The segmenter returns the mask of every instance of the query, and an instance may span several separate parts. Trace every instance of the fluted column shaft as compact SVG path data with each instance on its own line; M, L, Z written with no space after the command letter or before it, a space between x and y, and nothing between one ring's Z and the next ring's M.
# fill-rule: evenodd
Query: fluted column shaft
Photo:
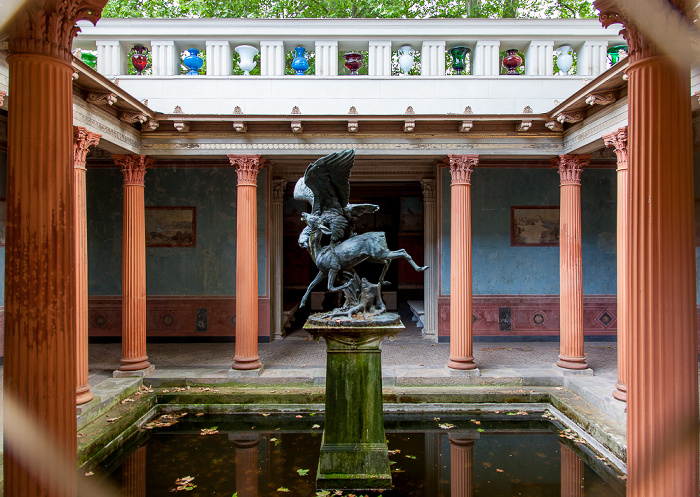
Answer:
M560 220L560 350L558 366L567 369L584 369L588 367L585 361L584 350L582 268L581 201L581 185L580 181L582 166L588 163L590 156L580 156L562 155L555 160L561 181Z
M451 497L472 497L473 493L473 454L474 440L468 439L456 439L450 438L450 448L451 466L450 471Z
M449 155L450 169L452 178L451 189L451 280L450 303L450 357L447 366L456 369L475 369L476 365L473 360L472 281L471 254L471 228L470 177L474 166L478 165L478 156L462 155Z
M629 294L627 404L627 496L632 497L695 496L699 493L698 363L697 358L694 198L689 62L693 58L680 51L675 59L660 55L657 45L635 22L642 21L646 30L654 30L656 39L666 42L681 41L679 50L687 46L686 30L693 25L695 3L681 1L635 2L634 9L619 9L620 2L597 0L602 24L623 23L623 33L630 49L628 113L628 126L630 217L630 241L628 262ZM653 22L643 16L633 20L627 15L654 11Z
M438 325L438 305L437 301L438 295L438 279L437 246L437 225L436 188L434 179L423 179L421 183L423 194L424 220L424 263L432 269L424 273L424 321L423 334L425 338L437 341Z
M150 366L146 352L146 287L144 177L147 169L154 161L143 155L114 155L114 160L121 168L124 176L123 219L122 306L122 356L119 371L135 371L145 369Z
M564 444L560 444L561 460L561 497L584 497L584 462L573 450Z
M272 339L283 339L282 319L283 305L283 206L284 192L288 181L281 179L279 180L274 180L272 186L272 198L270 215L271 245L270 255L271 277L271 331Z
M89 145L98 145L101 135L90 132L85 127L74 127L73 157L74 163L74 181L73 185L74 199L76 296L75 314L76 338L76 404L83 404L91 400L94 396L90 389L88 378L88 268L86 200L86 156Z
M4 496L68 497L76 494L76 426L75 253L73 196L72 73L70 49L75 32L72 28L79 18L98 19L105 2L67 1L61 2L28 2L5 27L9 36L9 92L12 96L12 110L8 115L7 207L5 282L4 368L4 427L3 474ZM31 443L32 435L38 435L41 445Z
M260 166L260 155L229 155L230 163L235 166L238 175L237 198L236 281L236 321L234 362L231 368L242 370L256 369L261 367L258 354L258 269L257 246L257 177Z
M629 236L629 175L627 141L627 126L603 137L606 146L614 146L617 157L617 344L618 350L617 357L618 379L616 385L616 389L612 394L616 399L627 402L627 376L628 350L627 345L629 302L629 275L628 270Z

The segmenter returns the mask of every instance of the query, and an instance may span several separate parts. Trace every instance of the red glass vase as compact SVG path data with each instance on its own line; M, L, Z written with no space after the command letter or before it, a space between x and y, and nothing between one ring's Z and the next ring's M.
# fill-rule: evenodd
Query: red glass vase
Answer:
M148 65L147 55L148 49L141 45L135 45L132 49L132 55L131 60L133 65L136 70L138 75L141 75Z
M353 52L348 52L343 55L343 59L345 60L345 65L350 71L350 75L356 75L359 73L357 72L362 66L362 62L363 56L361 53Z
M507 75L519 75L518 69L522 64L523 60L517 53L517 49L510 49L506 51L506 55L503 60L502 64L507 70Z

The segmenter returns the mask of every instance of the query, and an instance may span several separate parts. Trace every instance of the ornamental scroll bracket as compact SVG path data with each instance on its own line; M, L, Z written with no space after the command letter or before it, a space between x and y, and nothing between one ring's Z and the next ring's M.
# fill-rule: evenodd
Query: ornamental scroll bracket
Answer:
M559 132L563 131L564 128L562 123L558 121L552 120L554 121L549 121L545 123L545 127L549 129L554 132Z
M356 119L350 119L347 124L347 128L348 132L353 133L354 133L358 132L359 128L359 121ZM355 107L356 106L351 106L348 113L350 115L357 115L358 113Z
M469 120L463 120L459 125L458 131L462 133L467 132L469 132L473 127L473 121ZM471 115L474 113L473 112L470 106L466 106L464 111L463 114L467 115Z
M609 105L613 103L617 100L618 96L617 92L613 90L605 90L603 91L592 92L586 99L585 102L589 105Z
M561 123L576 123L582 121L585 117L585 112L581 110L576 111L566 112L561 113L557 116L556 120Z
M117 96L112 92L105 92L91 91L87 93L86 100L89 103L96 105L114 105L117 101Z
M415 119L411 118L406 118L404 122L404 132L409 133L414 131L416 123L415 124ZM415 114L415 113L412 107L413 106L408 106L405 112L405 115L410 116L416 115Z
M145 114L137 112L133 113L134 112L122 112L119 116L120 120L129 124L140 123L144 123L148 121L148 117Z
M296 118L292 118L291 123L291 129L293 133L298 134L303 133L303 127L301 119ZM294 106L291 113L293 115L301 115L300 109L296 106Z
M247 132L247 125L245 121L239 120L235 120L233 123L233 127L235 131L239 133L243 133ZM243 115L243 113L240 106L235 106L233 114L236 115Z

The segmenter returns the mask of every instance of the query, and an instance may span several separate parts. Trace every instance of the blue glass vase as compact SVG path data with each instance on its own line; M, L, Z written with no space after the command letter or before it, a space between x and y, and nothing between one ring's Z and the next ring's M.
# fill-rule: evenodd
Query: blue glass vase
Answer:
M306 59L304 47L299 46L295 48L296 55L291 63L291 68L296 71L296 75L304 75L305 71L308 70L309 66L308 60Z
M185 74L190 75L199 75L199 70L203 65L204 61L198 55L200 50L193 48L185 50L189 55L184 58L183 61L184 65L190 70Z

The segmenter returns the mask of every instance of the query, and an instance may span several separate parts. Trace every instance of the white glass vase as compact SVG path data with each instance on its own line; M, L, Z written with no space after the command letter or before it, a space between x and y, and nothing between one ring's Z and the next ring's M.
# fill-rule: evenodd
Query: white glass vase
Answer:
M566 75L573 64L573 52L570 46L564 45L566 46L562 46L557 50L561 53L557 58L557 65L562 74Z
M243 70L245 75L249 75L251 70L255 68L256 62L253 57L259 53L258 49L252 46L248 45L241 45L236 47L235 46L235 50L240 56L239 66L241 70Z
M399 66L403 74L408 75L409 71L413 68L414 62L414 57L411 53L413 47L406 45L400 48L398 60Z

